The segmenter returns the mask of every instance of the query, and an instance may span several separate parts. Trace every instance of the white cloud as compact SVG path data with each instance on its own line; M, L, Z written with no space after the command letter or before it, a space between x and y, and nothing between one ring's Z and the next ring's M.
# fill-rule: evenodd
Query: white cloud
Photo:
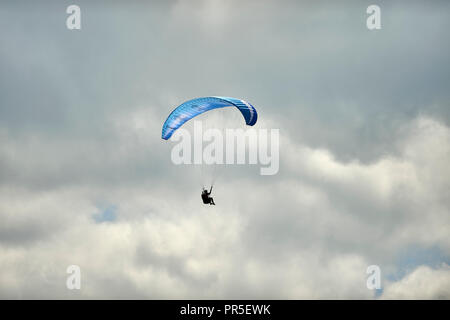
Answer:
M421 266L397 282L390 283L386 286L382 295L382 299L450 299L450 267L445 264L438 269L433 269L427 266Z
M374 293L366 288L366 266L376 263L386 270L398 270L395 258L404 247L412 245L437 246L448 254L448 237L449 221L442 172L448 169L448 162L444 162L449 146L449 128L431 119L419 118L408 125L406 138L396 139L401 151L399 156L390 156L370 164L362 164L355 160L345 163L338 161L331 152L296 144L282 136L282 167L279 175L256 184L248 174L239 178L233 175L219 182L216 195L219 205L213 208L202 206L197 190L185 190L191 176L183 177L180 185L153 185L139 179L125 187L78 181L43 191L3 186L0 214L2 220L1 271L0 284L2 297L124 298L128 297L177 298L372 298ZM154 120L140 112L127 116L135 121L114 122L118 133L117 148L105 151L104 160L115 150L125 147L127 151L114 154L118 162L131 161L141 162L149 154L139 152L139 146L147 146L149 133L143 119ZM65 268L71 264L80 265L83 277L81 293L69 292L64 288ZM99 211L98 202L117 205L116 221L96 224L92 216ZM30 152L29 146L12 141L5 142L19 159L25 159L21 152ZM388 286L383 297L398 295L406 280ZM433 281L422 282L418 286L422 292L440 292ZM90 170L90 181L103 181L103 171ZM105 171L118 170L117 164L104 161ZM46 141L36 140L38 150L48 148ZM52 160L64 167L67 157ZM20 171L21 162L6 163ZM89 164L68 162L79 167L76 171ZM45 179L49 171L35 171ZM177 172L182 174L187 168L171 168ZM249 190L243 198L241 190ZM426 156L420 150L427 147ZM428 215L421 214L426 207ZM428 276L420 270L419 276Z

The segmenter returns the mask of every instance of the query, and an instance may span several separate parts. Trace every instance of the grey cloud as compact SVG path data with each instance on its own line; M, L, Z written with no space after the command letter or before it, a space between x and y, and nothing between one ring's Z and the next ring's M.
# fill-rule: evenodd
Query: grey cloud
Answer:
M381 2L383 30L370 33L365 26L367 1L319 2L232 1L162 2L79 2L83 14L82 31L68 31L65 27L65 8L69 3L13 1L0 4L0 33L4 45L0 49L0 159L0 296L4 298L357 298L373 298L373 293L365 288L365 268L370 264L380 264L384 275L404 274L403 278L386 281L385 298L408 297L447 298L449 293L437 284L449 276L446 267L425 266L415 258L407 273L398 257L411 248L436 248L443 254L435 262L448 262L450 247L448 240L450 130L448 101L449 61L447 35L448 25L448 2ZM241 96L255 105L261 118L256 128L279 128L281 133L280 172L275 176L260 176L257 166L223 167L215 190L216 208L205 208L199 201L199 168L172 165L170 158L171 142L160 140L161 125L172 108L186 99L208 95ZM84 277L82 292L71 293L63 287L67 265L80 264ZM116 207L115 220L96 224L93 218L100 205ZM407 296L409 278L418 280Z

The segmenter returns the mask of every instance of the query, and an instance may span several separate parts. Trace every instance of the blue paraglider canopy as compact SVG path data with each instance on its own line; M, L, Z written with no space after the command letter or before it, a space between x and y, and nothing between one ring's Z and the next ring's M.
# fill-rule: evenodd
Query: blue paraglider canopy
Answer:
M168 140L176 130L181 127L184 123L198 115L213 109L228 107L235 107L239 109L243 116L247 125L252 126L257 122L257 113L255 108L249 103L243 100L229 97L214 97L204 97L191 100L185 102L173 110L165 122L162 129L162 139Z

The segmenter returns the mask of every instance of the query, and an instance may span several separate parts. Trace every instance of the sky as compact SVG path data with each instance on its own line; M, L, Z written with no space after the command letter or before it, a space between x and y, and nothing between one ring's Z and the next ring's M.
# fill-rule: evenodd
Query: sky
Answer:
M449 1L239 1L235 0L173 1L6 1L0 3L0 276L0 298L9 299L450 299L450 48L447 32L450 28ZM173 165L171 157L172 142L161 139L161 126L174 107L189 99L210 95L237 97L249 101L258 111L257 129L280 129L280 169L276 175L262 176L254 165L226 166L214 187L215 207L201 204L198 167ZM67 7L75 3L81 8L81 30L66 29ZM381 30L368 30L366 8L373 3L381 8ZM81 267L81 290L66 289L67 269L71 264ZM381 269L381 290L367 289L367 269L372 264Z

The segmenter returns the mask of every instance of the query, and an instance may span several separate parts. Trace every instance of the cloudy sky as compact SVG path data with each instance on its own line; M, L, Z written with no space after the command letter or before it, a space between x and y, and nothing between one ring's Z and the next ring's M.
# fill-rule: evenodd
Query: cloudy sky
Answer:
M237 298L336 299L450 298L450 56L449 51L450 3L446 1L207 1L75 1L81 8L81 30L66 29L66 9L73 1L4 1L0 3L0 252L0 298L106 299L111 298ZM173 165L170 156L173 143L160 139L162 123L173 108L187 99L213 94L247 99L258 109L259 120L255 128L280 129L280 170L276 176L261 176L256 166L227 167L215 186L216 207L201 204L197 169ZM372 4L380 5L382 30L371 31L366 28L366 8ZM81 291L66 289L67 266L79 265L82 273ZM377 264L381 270L381 290L368 290L366 268Z

